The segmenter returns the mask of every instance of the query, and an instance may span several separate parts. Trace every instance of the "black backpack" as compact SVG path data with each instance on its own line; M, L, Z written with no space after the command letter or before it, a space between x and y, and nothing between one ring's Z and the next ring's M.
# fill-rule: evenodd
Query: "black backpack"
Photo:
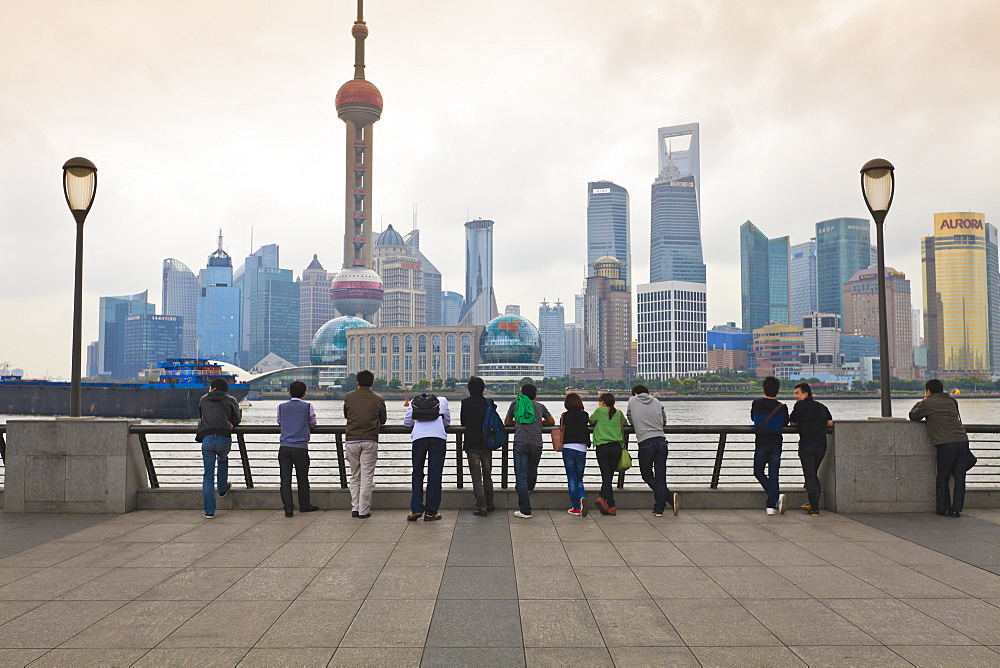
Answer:
M432 421L440 417L440 403L436 395L423 393L411 400L412 418L417 421Z

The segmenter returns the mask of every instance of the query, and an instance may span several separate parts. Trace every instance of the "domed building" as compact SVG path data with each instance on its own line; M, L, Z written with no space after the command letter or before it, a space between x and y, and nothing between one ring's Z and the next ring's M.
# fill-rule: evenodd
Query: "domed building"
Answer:
M378 236L375 242L373 253L374 268L383 281L382 306L374 320L377 327L423 327L426 323L426 296L423 284L423 266L419 257L406 246L402 235L390 224Z
M533 323L519 315L501 315L488 322L481 335L479 345L481 361L478 374L487 382L516 382L526 377L536 380L544 378L544 365L539 363L542 349L539 331Z
M345 372L342 377L346 377L347 349L347 330L358 328L370 328L374 325L362 319L354 316L340 316L329 321L316 332L311 345L310 360L313 365L343 367Z

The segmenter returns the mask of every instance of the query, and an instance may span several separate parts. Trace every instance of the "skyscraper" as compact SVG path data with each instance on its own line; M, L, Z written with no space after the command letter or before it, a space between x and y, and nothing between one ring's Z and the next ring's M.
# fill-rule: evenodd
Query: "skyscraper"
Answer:
M453 326L459 324L464 299L461 294L453 291L442 291L440 296L441 306L441 320L440 325L447 326Z
M183 317L182 352L183 357L194 357L197 352L197 307L199 291L198 280L193 272L179 260L168 258L163 261L162 274L162 296L161 309L164 314Z
M600 378L607 380L622 380L628 377L629 345L631 341L631 295L623 277L623 263L612 257L601 257L593 265L595 275L587 279L584 320L585 334L586 368L600 371Z
M692 124L660 128L658 134L659 174L652 186L650 261L650 282L655 283L665 281L683 281L695 283L706 283L706 272L703 260L700 230L700 168L699 125ZM674 148L675 141L678 147L687 144L686 148Z
M817 310L824 313L833 313L843 316L843 287L857 271L868 268L870 264L870 223L867 219L849 218L837 218L816 223L817 302Z
M98 341L93 341L88 344L86 350L86 368L85 377L90 378L94 378L98 376Z
M789 282L788 275L789 249L787 236L769 240L751 221L746 221L740 228L742 306L743 310L743 331L748 333L771 322L787 322L789 318Z
M586 363L585 348L585 326L583 322L565 324L565 335L566 365L568 373L575 369L583 369Z
M817 287L816 242L814 238L809 241L789 247L789 261L788 265L790 302L789 323L800 323L803 316L817 310Z
M242 367L250 369L271 352L294 365L299 357L300 304L299 297L299 285L294 281L292 270L278 268L278 247L272 244L261 248L246 258L244 265L237 270L234 281L241 290L243 304L242 317L243 342L240 359Z
M374 250L374 258L376 271L383 280L383 304L376 317L376 327L418 327L426 325L426 303L423 281L422 265L418 257L406 247L403 238L390 224L377 238Z
M934 214L934 236L922 239L922 261L924 280L925 344L928 349L928 372L944 379L965 376L983 376L989 374L992 360L991 342L987 231L984 214L972 212L956 212Z
M217 249L208 257L206 267L199 272L200 289L197 312L197 356L238 365L244 362L240 359L242 324L241 316L242 308L241 289L235 286L231 258L223 248L223 241L220 229Z
M123 377L134 378L146 370L167 359L181 356L184 330L181 316L141 314L128 316L125 321L124 334L124 348Z
M825 374L839 374L843 365L843 357L840 353L841 320L839 315L814 312L804 316L802 323L803 351L800 355L801 375L809 377Z
M539 310L538 327L541 339L542 351L540 361L545 367L545 378L560 378L568 375L568 369L566 363L566 345L565 312L562 302L557 301L552 305L543 300L540 305Z
M989 312L989 325L991 358L990 363L991 371L995 374L1000 373L1000 258L998 258L998 235L997 228L991 224L986 223L987 281Z
M127 377L125 367L125 323L128 317L134 315L155 315L155 305L148 303L148 290L131 295L107 297L100 297L99 318L98 353L97 369L99 375L107 376L113 379L122 379Z
M314 254L312 261L303 271L298 282L300 307L299 352L298 365L310 365L311 346L314 335L324 324L338 316L331 297L331 287L334 274L325 270L318 259L318 255Z
M700 282L665 281L656 283L642 284L637 287L638 343L637 370L640 377L650 379L684 378L705 371L707 367L706 326L707 321L705 284Z
M588 277L593 275L592 263L605 256L615 257L625 262L624 277L627 286L631 286L631 266L629 210L629 195L626 189L609 181L588 182L587 217L587 245Z
M911 294L910 283L903 272L886 267L885 274L890 376L907 380L913 378L913 339ZM843 326L845 334L879 339L879 318L878 277L877 266L859 270L844 286L843 295L844 313Z
M420 251L420 237L418 229L414 229L403 237L405 246L421 263L423 289L425 293L425 319L427 326L438 326L444 324L442 320L443 315L442 304L442 274L426 256ZM457 320L453 324L457 324Z
M466 235L466 265L465 299L460 320L461 324L484 326L499 314L493 286L493 231L494 221L478 219L465 223Z
M356 316L371 320L380 307L382 300L382 280L373 270L372 247L372 156L373 124L379 120L383 107L383 99L377 87L365 79L365 51L364 42L369 32L363 17L363 0L358 0L358 15L351 32L355 42L355 70L353 79L343 84L337 92L335 101L338 117L346 123L345 210L344 256L343 269L335 278L331 292L335 308L342 314Z

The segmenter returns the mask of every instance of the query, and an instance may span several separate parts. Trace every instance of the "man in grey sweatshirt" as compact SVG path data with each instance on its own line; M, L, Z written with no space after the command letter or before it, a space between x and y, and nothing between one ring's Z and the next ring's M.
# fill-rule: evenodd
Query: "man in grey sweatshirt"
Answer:
M666 480L666 465L668 454L668 443L664 435L666 424L665 412L661 402L649 394L649 389L642 385L636 385L632 390L633 396L628 400L627 417L634 429L638 447L640 472L644 481L652 489L654 497L653 516L662 517L666 506L669 503L675 516L679 513L679 494L670 492Z

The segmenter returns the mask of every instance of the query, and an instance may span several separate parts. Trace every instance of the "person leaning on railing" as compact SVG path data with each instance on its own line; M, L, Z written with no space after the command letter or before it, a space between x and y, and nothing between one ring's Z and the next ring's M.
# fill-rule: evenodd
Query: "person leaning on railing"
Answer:
M201 443L204 464L203 489L204 518L214 518L216 509L215 470L218 465L218 495L223 498L230 490L232 485L228 481L228 457L232 444L232 429L241 422L242 414L236 399L228 394L228 382L222 378L214 378L210 384L210 391L199 399L199 422L195 440Z
M938 379L930 379L925 384L925 398L915 404L908 414L911 421L925 421L929 438L937 453L936 512L940 516L959 517L964 506L966 472L972 458L967 433L962 422L957 401L949 394L944 392L943 382ZM949 481L954 477L954 497L950 494Z
M492 463L492 452L485 444L484 425L488 411L496 411L495 405L485 398L485 382L479 376L471 376L467 385L470 396L461 401L460 422L465 429L463 447L466 455L472 481L476 507L473 513L477 516L484 516L495 510L493 484L491 475Z
M378 458L378 438L380 427L387 422L387 412L385 402L382 396L372 391L375 376L370 370L361 370L356 377L357 389L348 393L345 397L343 409L347 424L345 432L345 448L351 471L350 490L352 505L352 516L363 519L371 516L371 506L374 483L374 474Z
M604 393L599 396L599 407L590 415L589 422L594 427L593 438L597 461L601 472L602 482L601 490L596 503L602 515L616 515L613 479L621 459L624 446L624 429L628 424L625 414L614 407L616 398L610 393Z
M667 503L671 506L673 515L677 515L680 508L679 494L670 491L666 479L667 460L669 453L669 444L664 434L666 427L665 409L660 401L649 394L648 388L643 385L636 385L632 390L632 395L627 404L626 417L633 427L636 437L640 470L643 481L648 485L653 492L654 500L652 514L657 517L662 517Z
M516 426L513 442L515 481L519 507L514 516L523 519L531 519L532 511L529 495L536 485L538 468L542 454L542 427L555 425L554 419L545 406L536 400L537 388L533 383L527 383L521 386L521 392L510 405L504 420L506 426Z
M789 418L790 426L799 428L799 444L798 453L804 476L808 499L808 503L800 507L812 516L819 516L819 501L822 490L818 474L819 467L827 451L827 428L833 425L832 416L826 406L814 400L811 388L808 383L800 383L794 386L795 405Z

